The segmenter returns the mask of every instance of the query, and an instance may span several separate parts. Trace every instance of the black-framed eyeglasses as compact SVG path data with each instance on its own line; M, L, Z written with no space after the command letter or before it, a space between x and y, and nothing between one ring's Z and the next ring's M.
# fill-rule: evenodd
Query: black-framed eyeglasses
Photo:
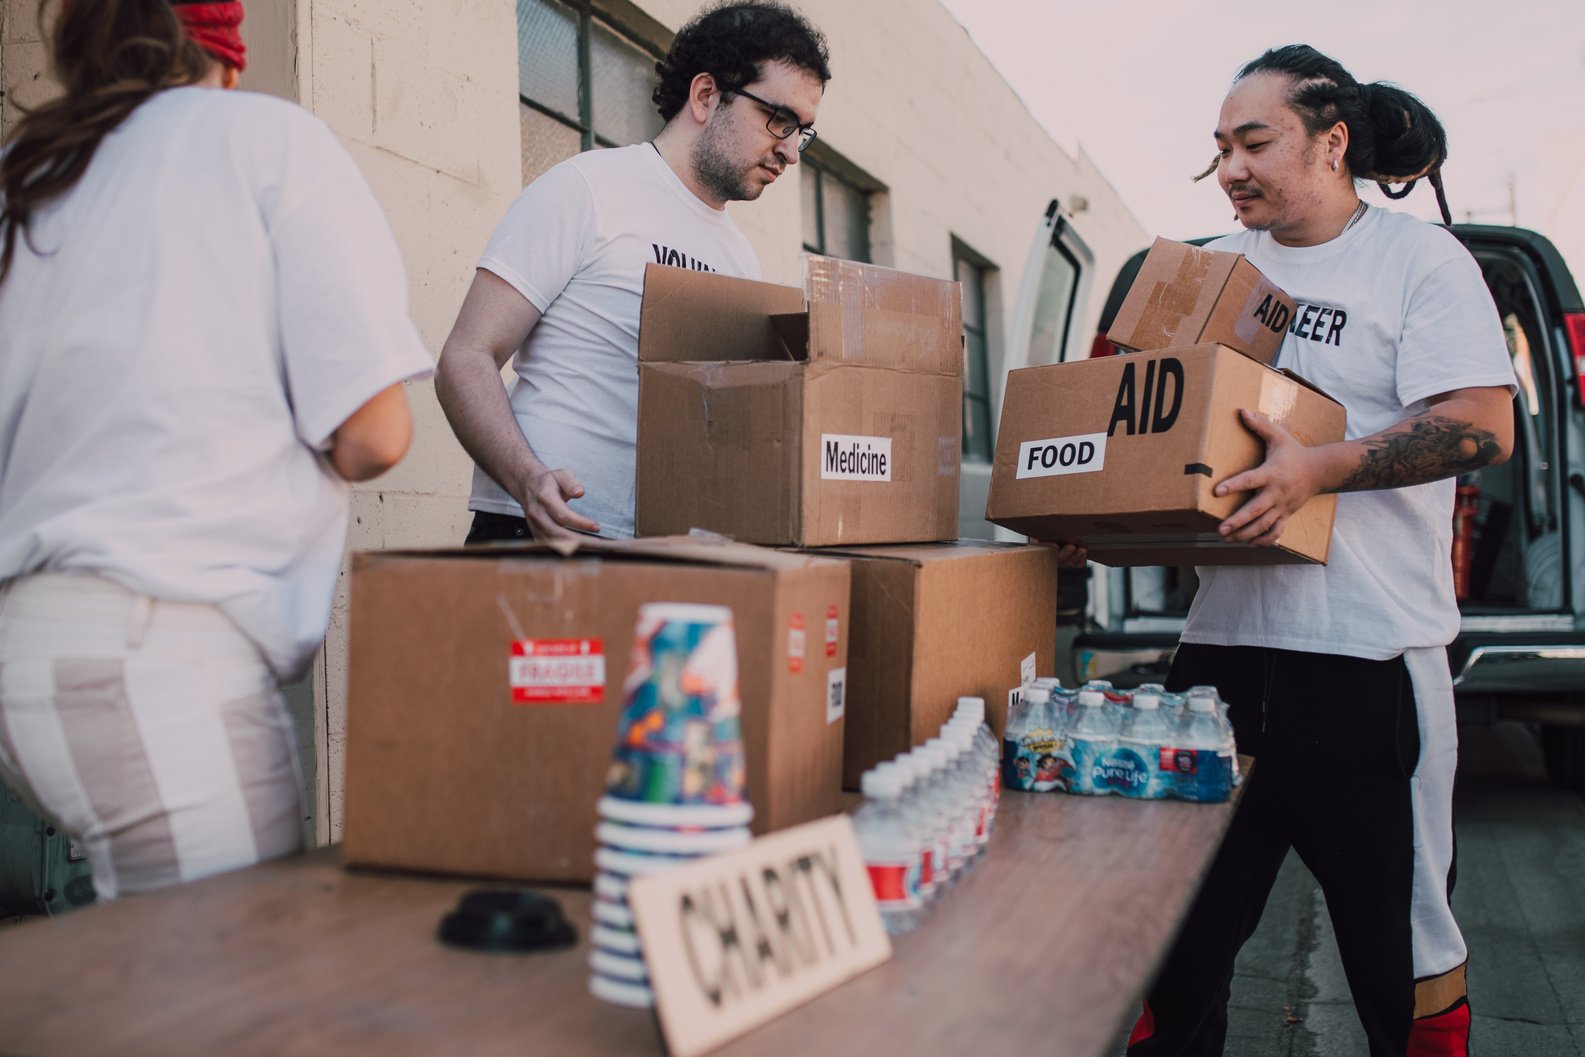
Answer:
M782 106L772 103L741 88L732 89L732 93L748 98L769 112L769 116L766 125L767 131L779 140L784 140L796 133L798 137L796 148L801 154L815 138L817 134L813 125L805 125L799 122L797 116Z

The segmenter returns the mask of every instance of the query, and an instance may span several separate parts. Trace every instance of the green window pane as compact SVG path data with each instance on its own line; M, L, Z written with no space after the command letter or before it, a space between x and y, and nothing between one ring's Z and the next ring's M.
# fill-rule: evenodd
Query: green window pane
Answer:
M659 132L663 124L651 99L656 79L653 59L645 52L605 26L595 23L590 38L590 67L594 130L596 134L619 146L647 141Z
M522 96L572 118L579 118L577 16L569 7L554 0L517 0L519 59L519 91Z
M819 186L822 174L814 164L802 163L796 167L799 181L802 206L802 220L803 242L806 248L812 248L817 252L824 252L824 245L821 236L819 201Z
M822 205L826 253L832 257L869 262L869 216L868 195L825 172L822 176Z

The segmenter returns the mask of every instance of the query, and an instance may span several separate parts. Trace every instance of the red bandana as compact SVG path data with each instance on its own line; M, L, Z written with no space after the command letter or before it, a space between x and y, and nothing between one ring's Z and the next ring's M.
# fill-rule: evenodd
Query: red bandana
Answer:
M189 38L214 57L239 71L246 69L245 50L239 30L243 17L243 4L234 0L223 2L174 3L173 9Z

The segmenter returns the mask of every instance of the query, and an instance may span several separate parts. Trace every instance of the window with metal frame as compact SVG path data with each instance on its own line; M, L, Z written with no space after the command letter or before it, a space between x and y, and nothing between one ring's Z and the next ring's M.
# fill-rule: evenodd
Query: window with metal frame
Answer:
M556 163L584 150L643 142L657 134L664 125L651 100L659 51L583 0L516 0L519 54L519 93L523 159L522 174L525 185Z
M832 257L871 263L870 225L872 192L839 175L832 166L806 154L799 163L803 221L803 247L806 251Z
M962 285L964 344L962 454L965 460L989 463L994 456L994 437L991 409L991 362L988 327L987 297L988 279L994 267L980 259L972 258L964 248L955 245L953 255L954 278Z

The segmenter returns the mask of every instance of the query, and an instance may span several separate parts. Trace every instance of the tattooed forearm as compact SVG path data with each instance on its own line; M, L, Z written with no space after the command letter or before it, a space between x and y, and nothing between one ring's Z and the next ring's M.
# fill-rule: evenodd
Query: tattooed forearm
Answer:
M1368 451L1359 464L1335 490L1339 492L1402 487L1433 481L1481 468L1501 459L1501 448L1494 434L1465 422L1438 415L1428 414L1414 420L1408 429L1364 441Z

